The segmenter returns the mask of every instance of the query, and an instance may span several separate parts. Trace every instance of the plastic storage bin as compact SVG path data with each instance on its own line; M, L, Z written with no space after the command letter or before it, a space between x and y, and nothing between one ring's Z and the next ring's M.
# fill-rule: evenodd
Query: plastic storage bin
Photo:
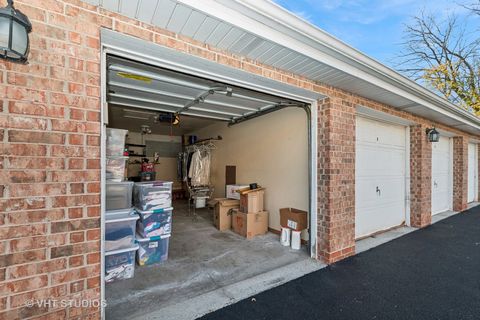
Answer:
M107 139L106 137L106 156L115 156L119 157L124 155L125 143L126 137L128 130L108 128L106 130Z
M144 238L140 236L137 237L137 241L139 248L137 251L137 262L140 266L149 265L165 261L168 259L168 255L169 243L170 235L156 237Z
M172 182L158 181L151 182L139 182L135 183L133 196L134 198L134 205L141 210L146 211L150 210L163 209L168 208L172 206Z
M139 247L140 246L136 245L130 248L111 251L107 251L105 254L105 282L113 282L118 280L129 279L134 277L135 264L135 258L136 252Z
M136 210L140 218L137 222L137 231L141 236L146 238L156 236L170 235L172 228L172 213L173 209L171 206L170 208L153 210L149 211L142 211L137 208Z
M125 178L125 170L126 164L128 160L128 157L108 157L106 161L106 179L110 181L114 181L119 182L124 180Z
M140 218L131 207L130 209L106 211L105 240L105 250L109 251L130 248L135 244L135 239L136 221Z
M132 191L134 182L128 181L120 182L106 181L106 210L112 210L127 209L132 207Z

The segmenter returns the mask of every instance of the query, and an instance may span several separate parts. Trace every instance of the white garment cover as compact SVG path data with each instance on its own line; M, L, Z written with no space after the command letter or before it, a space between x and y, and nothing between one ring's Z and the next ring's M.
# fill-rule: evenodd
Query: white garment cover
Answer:
M196 150L192 156L189 172L189 178L191 178L191 186L206 186L210 183L209 179L210 175L210 151L206 150L202 151Z

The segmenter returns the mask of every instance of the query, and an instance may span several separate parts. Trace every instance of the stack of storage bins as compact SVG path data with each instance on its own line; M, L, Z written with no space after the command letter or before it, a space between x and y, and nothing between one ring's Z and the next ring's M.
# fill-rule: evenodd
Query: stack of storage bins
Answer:
M139 217L135 213L132 207L132 196L133 182L123 181L125 176L125 165L128 158L123 156L126 135L128 130L114 129L107 128L107 132L106 153L107 157L106 170L106 208L105 255L105 278L106 282L112 282L118 280L131 278L134 276L135 260L135 254L138 248L135 239L136 222Z
M171 235L172 225L172 215L173 211L172 204L172 182L157 181L151 182L143 182L135 183L133 193L135 209L139 215L139 219L137 223L137 242L139 246L137 253L137 261L140 266L153 264L167 260L168 256L169 239Z

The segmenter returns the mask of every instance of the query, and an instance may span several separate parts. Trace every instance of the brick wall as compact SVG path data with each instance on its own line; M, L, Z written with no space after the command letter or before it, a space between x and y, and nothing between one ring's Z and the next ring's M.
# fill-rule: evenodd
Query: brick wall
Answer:
M355 105L342 99L328 98L319 103L318 140L318 224L317 237L318 255L327 262L332 263L354 254L355 250Z
M76 14L74 6L56 0L32 0L28 1L15 1L15 6L28 15L33 25L33 31L30 35L31 47L28 65L0 62L0 91L4 98L0 110L0 156L2 191L0 205L0 319L24 319L31 316L47 315L45 319L74 318L80 316L98 318L100 308L67 308L51 305L27 307L26 301L32 299L73 299L100 298L100 194L100 167L99 36L98 23L92 24L88 17ZM104 18L101 23L108 26L112 23L110 18Z
M461 211L467 209L468 185L468 139L464 136L457 136L453 138L453 211Z
M421 125L432 125L466 137L465 133L352 94L212 47L185 37L107 11L77 0L16 0L15 5L29 16L33 24L29 65L22 65L0 62L0 92L4 98L0 108L0 252L0 319L15 319L42 315L44 319L81 318L99 318L99 307L85 308L25 307L25 300L33 298L76 299L100 299L100 231L99 226L100 206L100 142L99 29L104 27L242 70L323 94L331 98L321 102L319 109L319 239L318 243L319 257L332 262L352 254L354 250L354 155L355 105L361 105L407 119Z
M410 210L411 214L410 221L412 227L424 227L430 225L431 221L431 191L432 161L432 144L428 141L426 133L427 126L423 125L412 125L410 128Z

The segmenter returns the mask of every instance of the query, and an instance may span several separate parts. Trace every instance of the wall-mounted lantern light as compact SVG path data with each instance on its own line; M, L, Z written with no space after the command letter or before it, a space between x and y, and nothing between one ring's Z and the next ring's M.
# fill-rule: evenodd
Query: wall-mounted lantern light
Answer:
M430 142L438 142L440 138L440 133L434 128L436 127L431 127L433 128L426 129L426 133Z
M13 4L13 0L7 0L7 6L3 8L0 8L0 58L2 58L10 61L26 63L29 49L29 40L28 33L32 31L32 26L27 16L20 11L14 8Z

